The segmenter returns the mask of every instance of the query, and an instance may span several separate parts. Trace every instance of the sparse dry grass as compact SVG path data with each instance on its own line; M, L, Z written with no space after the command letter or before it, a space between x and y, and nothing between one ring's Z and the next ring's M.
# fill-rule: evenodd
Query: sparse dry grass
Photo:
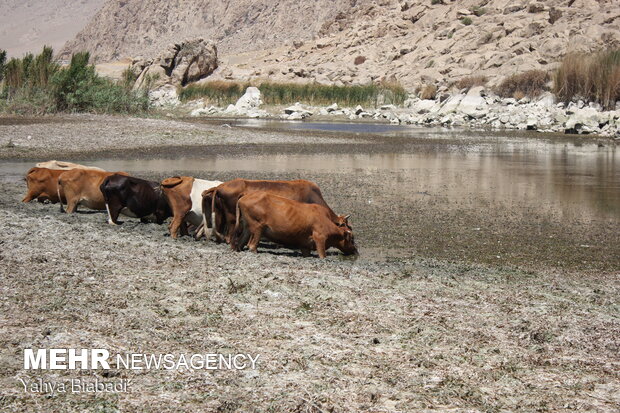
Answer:
M619 362L618 280L593 278L417 260L390 260L376 263L310 259L247 253L233 254L223 246L163 238L161 228L153 225L111 227L96 219L53 214L43 224L55 229L55 238L20 236L28 227L41 227L41 219L31 210L47 208L42 205L28 205L15 212L1 210L0 234L15 254L6 257L0 280L4 296L0 309L10 322L3 325L0 383L4 390L0 406L8 411L116 411L203 411L286 412L409 411L463 409L482 411L542 411L581 410L612 411L620 383L612 365ZM261 354L259 374L230 371L206 372L122 371L119 377L130 377L132 393L115 395L59 395L53 398L23 394L15 378L25 376L18 359L22 347L47 347L52 344L57 347L102 346L116 352L174 353L216 351ZM58 380L77 376L70 372L35 374ZM44 266L46 271L32 271L32 265Z
M471 88L475 86L484 86L488 82L488 78L483 75L474 75L472 76L465 77L457 81L454 85L460 90L465 89L469 90Z
M579 98L600 103L606 109L611 110L615 108L615 102L620 100L620 49L590 54L576 53L568 54L563 60L554 77L554 92L559 100L566 102Z
M419 93L420 100L421 99L435 99L437 92L437 86L433 85L424 85L421 89Z
M549 73L542 70L533 70L509 76L504 79L499 85L496 90L496 93L500 96L505 98L512 97L519 99L526 96L531 98L539 96L547 89L547 84L550 78Z

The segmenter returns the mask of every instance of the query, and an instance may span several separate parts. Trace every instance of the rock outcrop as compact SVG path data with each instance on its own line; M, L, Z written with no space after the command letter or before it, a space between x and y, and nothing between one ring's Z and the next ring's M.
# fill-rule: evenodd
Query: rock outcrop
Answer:
M197 81L210 75L217 67L217 49L214 42L201 38L187 39L180 43L169 45L167 49L156 58L151 60L135 59L130 69L138 76L134 89L145 87L148 82L152 88L158 88L164 85L184 86L190 82Z

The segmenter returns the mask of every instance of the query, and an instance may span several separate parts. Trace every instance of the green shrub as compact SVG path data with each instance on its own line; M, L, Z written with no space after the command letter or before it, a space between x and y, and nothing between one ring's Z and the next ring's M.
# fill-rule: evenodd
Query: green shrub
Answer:
M469 17L464 17L460 20L463 25L467 26L472 24L473 22L471 18Z
M2 82L4 75L7 54L6 51L0 49L0 82Z
M391 83L348 86L327 85L316 83L297 84L289 83L264 82L257 85L261 92L263 102L267 104L288 104L296 102L318 105L336 103L343 105L361 105L402 104L407 97L407 93L401 85ZM220 106L236 102L251 84L247 83L220 81L214 81L201 84L188 86L180 90L179 95L182 101L202 98Z
M542 70L532 70L520 74L516 74L506 77L499 85L496 90L497 94L502 97L513 97L517 99L527 96L531 98L538 96L547 90L547 83L549 80L549 73Z
M138 112L148 109L148 100L147 91L132 91L132 79L128 73L124 73L123 79L118 83L97 75L93 66L88 64L89 54L85 52L73 55L69 67L63 68L53 61L53 50L49 47L44 47L42 53L36 56L29 54L20 59L13 58L6 64L3 96L6 96L5 110L17 113L45 113L61 111L120 112Z
M591 54L575 53L566 55L554 76L554 84L553 91L558 100L566 102L580 98L599 103L606 109L614 109L616 101L620 100L620 48Z
M486 9L482 7L478 6L474 6L472 9L473 14L478 17L479 17L485 14L486 13Z

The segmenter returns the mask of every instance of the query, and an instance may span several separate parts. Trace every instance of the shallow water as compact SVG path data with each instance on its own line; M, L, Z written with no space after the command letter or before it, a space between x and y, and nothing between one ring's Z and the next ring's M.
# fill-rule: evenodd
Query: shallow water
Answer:
M311 179L320 185L327 201L339 213L352 213L357 238L363 252L376 257L421 255L479 262L613 270L620 269L620 158L613 142L594 138L539 134L425 129L398 125L306 122L238 121L232 127L261 128L304 136L300 128L334 136L355 135L363 139L344 144L325 145L305 144L284 154L268 146L233 155L223 149L215 154L174 148L153 154L144 159L132 159L131 155L83 161L76 159L65 160L95 165L111 171L123 171L153 179L179 174L223 180L239 177L254 179ZM0 162L0 177L4 180L20 180L32 162ZM320 152L307 151L308 147Z
M620 218L620 158L614 145L599 146L596 142L584 143L582 139L541 139L541 135L494 136L486 132L481 141L479 135L474 139L454 131L428 130L423 134L420 129L404 126L342 123L336 124L325 123L244 121L257 127L267 125L285 129L299 128L350 132L365 129L370 134L405 137L409 135L418 139L422 136L443 137L447 140L445 144L434 145L432 150L418 153L315 154L281 155L276 154L236 157L214 155L197 158L157 159L102 159L84 162L112 171L165 173L169 171L191 171L208 178L210 172L245 171L254 178L262 173L297 172L301 178L305 172L347 174L371 174L379 172L393 172L396 180L383 183L387 186L396 186L407 177L416 177L419 187L403 188L402 195L420 194L464 201L474 195L479 206L509 205L519 204L521 208L543 209L562 216L587 218L598 217ZM33 164L28 162L0 162L0 174L20 176ZM454 141L454 135L461 137L459 142Z

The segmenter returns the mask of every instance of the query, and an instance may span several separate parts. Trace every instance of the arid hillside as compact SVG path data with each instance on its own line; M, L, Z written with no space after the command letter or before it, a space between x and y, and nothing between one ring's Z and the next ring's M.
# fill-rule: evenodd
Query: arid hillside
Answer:
M105 2L105 0L1 0L0 4L0 49L7 50L9 56L19 57L28 52L39 52L44 45L51 45L55 50L59 50L66 42L74 37L89 21Z
M534 69L550 69L569 50L592 51L602 47L620 47L620 5L614 0L553 0L544 2L496 0L359 0L318 1L302 3L285 0L280 2L239 0L149 1L127 0L122 2L108 1L87 26L64 49L64 54L83 49L90 50L97 62L118 60L124 57L151 57L171 42L198 35L213 39L217 44L221 58L220 69L211 77L231 79L268 78L275 80L333 83L363 83L385 79L396 79L409 88L421 83L447 83L472 74L486 75L493 82L508 74Z
M310 39L317 36L325 22L333 20L335 13L350 13L351 9L362 3L371 3L367 0L320 0L302 3L291 0L274 1L266 0L152 0L147 2L140 0L128 0L124 1L108 0L104 6L75 39L67 44L64 51L89 50L98 62L138 56L151 57L171 42L178 42L188 37L199 36L215 40L218 44L218 49L225 53L232 53L269 48L283 44L292 39Z

